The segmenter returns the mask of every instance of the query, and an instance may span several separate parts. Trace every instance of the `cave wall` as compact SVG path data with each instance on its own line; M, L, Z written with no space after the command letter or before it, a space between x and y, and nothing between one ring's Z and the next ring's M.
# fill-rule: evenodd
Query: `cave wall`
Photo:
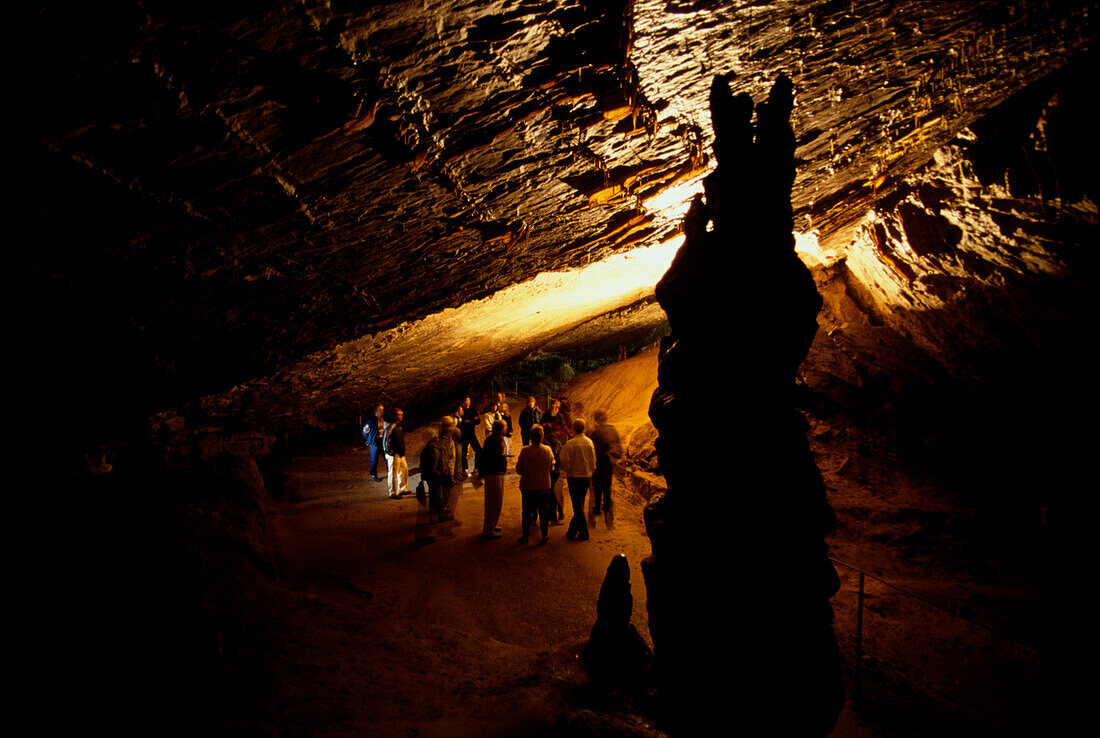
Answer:
M1095 137L1081 126L1089 115L1084 106L1092 61L1087 57L1021 91L969 127L867 214L841 260L816 272L826 303L820 335L802 372L809 386L835 401L972 500L988 504L1017 504L1028 507L1037 522L1040 511L1080 468L1078 427L1089 382L1087 353L1096 333L1087 316L1095 287L1096 179L1081 174L1097 161Z
M47 3L19 6L14 44L22 65L13 80L19 146L13 146L11 241L17 244L17 299L27 313L19 328L30 359L27 375L48 416L80 415L88 444L142 426L145 417L219 394L241 398L240 385L279 377L351 342L366 342L430 315L484 297L545 271L579 267L671 236L698 180L711 166L703 117L708 73L737 70L736 89L757 92L772 68L789 68L802 90L794 116L800 166L794 197L799 227L835 232L970 119L1090 43L1095 33L1085 19L1095 3L904 3L780 2L766 3L441 0L436 2L120 3L101 9ZM346 417L403 375L347 385ZM352 371L324 375L316 391L377 371L366 361ZM276 415L302 413L291 388ZM451 372L431 363L427 375ZM601 305L594 316L623 306Z

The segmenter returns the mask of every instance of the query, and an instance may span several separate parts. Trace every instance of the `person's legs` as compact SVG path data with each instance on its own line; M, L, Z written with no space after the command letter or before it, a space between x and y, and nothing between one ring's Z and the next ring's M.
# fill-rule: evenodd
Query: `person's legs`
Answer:
M480 442L475 436L470 442L470 444L474 450L474 469L475 473L478 473L480 469L480 458L483 448ZM465 467L465 456L464 458L464 469Z
M521 536L518 541L524 544L528 542L528 538L529 530L535 510L535 493L531 491L521 491L522 512L521 517Z
M598 514L602 511L606 513L610 510L611 502L611 494L610 494L612 478L612 473L610 469L604 470L597 470L592 479L592 483L594 498L594 503L593 510L594 514Z
M551 517L554 513L555 502L555 498L550 490L538 491L537 502L537 508L539 519L539 524L543 542L548 539L548 530Z
M494 535L501 514L503 495L503 475L497 474L489 474L484 477L484 512L483 535L490 536Z
M443 504L448 520L454 519L454 511L459 505L459 500L462 496L462 482L451 482L451 484L443 487Z
M454 498L454 483L445 477L444 480L440 486L441 488L440 492L443 516L445 517L449 515L453 516Z
M552 492L555 502L556 522L560 524L564 519L564 500L563 485L560 484L560 477L556 474L552 474Z
M403 456L395 456L394 461L396 468L394 477L396 482L396 489L399 494L404 494L408 492L408 467L406 458Z
M589 536L585 512L585 502L590 480L586 477L581 478L568 478L567 480L573 511L573 516L570 523L568 536L580 540L587 540Z
M396 485L397 481L395 473L396 470L393 456L389 454L385 454L385 458L387 465L387 487L389 491L390 497L399 497L399 491Z
M443 506L443 486L437 479L427 479L429 503L429 509L432 516L438 517L442 510Z
M380 461L387 463L385 458L385 454L380 440L379 444L376 449L375 460L376 465ZM375 470L371 473L376 477L378 476ZM388 466L387 469L388 472Z
M377 472L379 449L375 444L371 443L368 446L371 476L376 481L378 481Z

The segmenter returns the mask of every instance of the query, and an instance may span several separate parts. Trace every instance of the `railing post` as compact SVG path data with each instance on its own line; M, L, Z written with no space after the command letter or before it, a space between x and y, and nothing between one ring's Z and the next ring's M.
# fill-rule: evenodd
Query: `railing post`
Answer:
M863 612L865 585L865 575L863 571L859 571L858 585L857 606L856 645L856 658L854 682L854 696L857 700L860 694L862 659L863 621Z

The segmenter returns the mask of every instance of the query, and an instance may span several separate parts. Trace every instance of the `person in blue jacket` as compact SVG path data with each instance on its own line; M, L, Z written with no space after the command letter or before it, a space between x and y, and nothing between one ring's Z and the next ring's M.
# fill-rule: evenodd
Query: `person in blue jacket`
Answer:
M385 426L383 418L384 406L379 404L375 406L373 416L368 417L362 428L362 437L370 455L370 469L373 481L378 482L383 480L377 475L378 459L383 453L382 445Z

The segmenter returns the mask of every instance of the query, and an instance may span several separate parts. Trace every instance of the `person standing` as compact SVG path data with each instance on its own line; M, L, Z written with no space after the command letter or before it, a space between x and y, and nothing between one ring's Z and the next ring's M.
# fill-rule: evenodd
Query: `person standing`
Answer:
M458 450L462 476L466 476L468 468L468 453L471 446L474 450L474 474L478 473L481 450L481 445L477 437L477 429L480 419L478 414L472 405L471 398L467 396L462 401L460 406L462 411L461 416L458 420L458 426L460 433L460 441Z
M521 450L516 462L516 471L520 476L520 486L522 502L521 537L517 540L521 544L528 544L529 527L537 516L542 536L540 545L546 544L548 540L549 521L554 498L551 489L551 473L554 468L554 457L550 448L542 443L543 428L536 424L531 428L531 443Z
M508 404L505 402L500 404L499 409L500 418L505 422L505 426L504 438L506 454L509 458L512 454L511 445L511 439L513 432L513 426Z
M612 527L613 520L611 490L614 464L622 455L621 439L616 428L607 422L606 412L599 410L594 413L595 426L590 435L596 454L596 466L592 477L593 499L593 515L598 516L602 509L606 527Z
M408 471L403 426L403 410L397 407L393 412L393 420L385 430L383 445L386 456L390 497L395 499L407 494Z
M482 538L494 539L502 537L498 525L502 508L504 489L504 478L507 468L507 460L504 441L505 423L499 419L493 423L490 435L485 440L482 449L480 476L484 484L484 518Z
M550 448L555 458L555 467L551 474L551 485L554 501L551 518L551 525L561 525L564 518L564 497L560 480L560 453L562 446L562 442L557 433L548 433L546 437L546 443ZM545 433L547 426L542 426Z
M589 535L585 512L585 500L595 468L596 461L594 444L585 434L586 425L583 418L577 418L573 423L574 436L563 445L560 455L562 473L566 476L573 512L567 533L568 538L576 540L588 540Z
M541 412L537 406L535 396L528 396L526 406L521 412L518 421L523 446L530 444L530 430L533 425L541 423Z
M446 517L454 483L454 473L456 462L454 434L456 429L453 417L445 416L441 419L438 433L425 447L421 453L420 462L421 477L426 482L428 489L428 504L430 515L438 520Z
M383 452L382 444L385 425L383 417L384 411L384 406L379 404L375 406L373 415L368 417L362 428L362 436L369 453L370 471L374 482L382 481L377 473L378 459Z
M492 426L496 419L500 419L498 411L498 407L495 401L490 401L484 408L481 414L481 426L484 431L484 436L487 438L492 433Z
M566 423L564 415L561 410L561 402L557 399L551 399L548 410L541 418L541 423L546 431L547 435L555 434L564 444L570 436Z
M461 494L463 481L468 477L459 456L462 445L462 434L457 425L452 423L449 432L451 444L449 450L449 456L445 460L446 468L450 470L450 486L447 490L442 520L453 520L456 507Z

